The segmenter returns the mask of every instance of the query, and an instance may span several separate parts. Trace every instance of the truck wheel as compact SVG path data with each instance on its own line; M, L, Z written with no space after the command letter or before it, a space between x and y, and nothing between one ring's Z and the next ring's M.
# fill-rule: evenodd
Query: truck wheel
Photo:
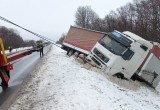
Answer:
M7 74L10 79L10 71L6 71Z
M75 52L76 59L77 58L78 58L80 53L79 52Z
M68 53L68 55L69 57L73 55L74 52L71 48Z
M2 80L1 85L3 90L7 88L8 88L8 82L6 81L5 80L3 76L2 77L2 73L1 76L0 76ZM1 71L5 72L6 72L6 73L10 79L10 71L5 71L4 69Z
M8 82L5 81L3 77L1 77L2 80L1 85L3 90L7 88L8 88Z
M69 53L70 49L67 49L67 56Z
M124 74L120 73L117 73L112 76L119 78L120 79L124 79Z

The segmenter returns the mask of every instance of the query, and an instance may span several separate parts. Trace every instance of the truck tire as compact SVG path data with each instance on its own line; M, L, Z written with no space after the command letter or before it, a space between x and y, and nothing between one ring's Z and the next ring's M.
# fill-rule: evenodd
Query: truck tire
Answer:
M68 53L68 55L69 57L73 55L74 53L74 52L71 48Z
M10 79L10 71L6 71L7 74Z
M77 58L78 58L80 53L79 52L75 52L76 59Z
M68 54L70 50L70 49L71 48L67 49L67 56Z
M1 86L3 90L7 88L8 88L8 81L7 83L3 77L0 78L2 79Z
M125 75L121 73L117 73L112 76L119 78L120 79L125 79L124 76Z
M2 83L1 81L1 86L4 91L7 87L8 89L8 81L7 83L1 74ZM10 71L5 71L4 69L1 71L5 72L6 72L6 73L10 79Z

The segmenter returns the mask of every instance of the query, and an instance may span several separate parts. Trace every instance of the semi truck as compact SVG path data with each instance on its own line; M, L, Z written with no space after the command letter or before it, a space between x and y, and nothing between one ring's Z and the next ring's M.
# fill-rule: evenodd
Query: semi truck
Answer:
M62 46L62 48L66 50L68 55L70 56L76 52L79 54L84 54L86 56L90 53L95 44L105 35L105 32L101 32L93 30L82 28L78 27L70 26L70 28L67 34L67 35L64 40Z
M119 78L134 79L138 79L145 82L153 87L155 87L159 84L160 78L160 44L155 42L148 41L137 35L128 31L122 32L117 31L115 30L104 35L95 45L92 49L90 53L87 57L87 61L93 65L95 65L99 68L103 70L106 74L115 76Z
M159 84L160 78L160 44L155 42L148 41L137 35L128 31L122 32L116 31L116 30L111 32L105 33L107 32L101 32L93 30L82 28L71 26L66 37L63 42L62 47L62 48L66 50L69 56L76 52L84 54L87 58L86 57L87 62L103 70L106 74L110 75L115 76L122 79L137 79L145 82L153 87L155 87Z

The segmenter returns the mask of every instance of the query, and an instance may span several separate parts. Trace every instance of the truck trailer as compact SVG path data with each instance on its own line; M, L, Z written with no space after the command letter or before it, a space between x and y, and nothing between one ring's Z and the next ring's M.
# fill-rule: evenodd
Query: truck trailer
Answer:
M106 74L116 76L119 78L134 79L139 79L145 82L153 87L155 87L159 84L160 78L160 44L158 43L148 41L137 35L128 31L122 32L114 31L106 34L100 39L92 49L90 53L87 57L87 61L91 63L92 65L96 65L99 68L104 70Z
M64 40L62 46L62 48L66 50L68 55L70 56L76 52L79 54L84 54L86 56L89 54L94 46L106 33L93 30L82 28L71 26L70 27L70 28L67 34L67 35Z

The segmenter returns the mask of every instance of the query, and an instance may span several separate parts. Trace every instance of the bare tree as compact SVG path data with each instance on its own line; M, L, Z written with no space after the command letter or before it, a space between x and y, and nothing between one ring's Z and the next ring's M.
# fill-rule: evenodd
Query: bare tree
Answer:
M83 7L78 7L77 11L75 15L76 20L75 21L75 25L80 27L85 28L93 29L94 25L93 27L93 23L98 19L98 15L90 8L92 7L86 6L81 6Z
M24 40L24 42L23 47L27 47L36 45L35 41L36 42L37 41L31 40Z
M132 3L127 4L124 6L117 9L117 11L113 11L109 14L103 19L105 23L105 27L106 31L111 31L115 29L119 30L120 31L125 31L127 30L135 33L149 40L160 42L160 1L158 0L134 0L134 2Z
M1 26L0 29L0 36L2 39L3 40L5 49L7 49L8 46L12 46L14 48L22 47L24 43L24 42L21 36L20 36L18 31L16 30L7 28L3 26Z
M105 25L104 23L105 27L106 32L112 31L117 29L117 19L118 17L115 11L112 11L107 15L106 16L104 19L104 21Z
M76 17L75 24L75 25L80 27L87 28L95 30L107 32L115 30L124 31L130 31L144 38L149 40L154 41L160 42L160 0L132 0L134 1L133 3L129 3L124 6L117 9L117 11L111 11L110 13L106 15L104 19L99 18L97 14L89 7L87 6L79 7L77 10L75 17Z
M58 44L62 44L64 39L66 36L66 34L64 32L56 43Z

